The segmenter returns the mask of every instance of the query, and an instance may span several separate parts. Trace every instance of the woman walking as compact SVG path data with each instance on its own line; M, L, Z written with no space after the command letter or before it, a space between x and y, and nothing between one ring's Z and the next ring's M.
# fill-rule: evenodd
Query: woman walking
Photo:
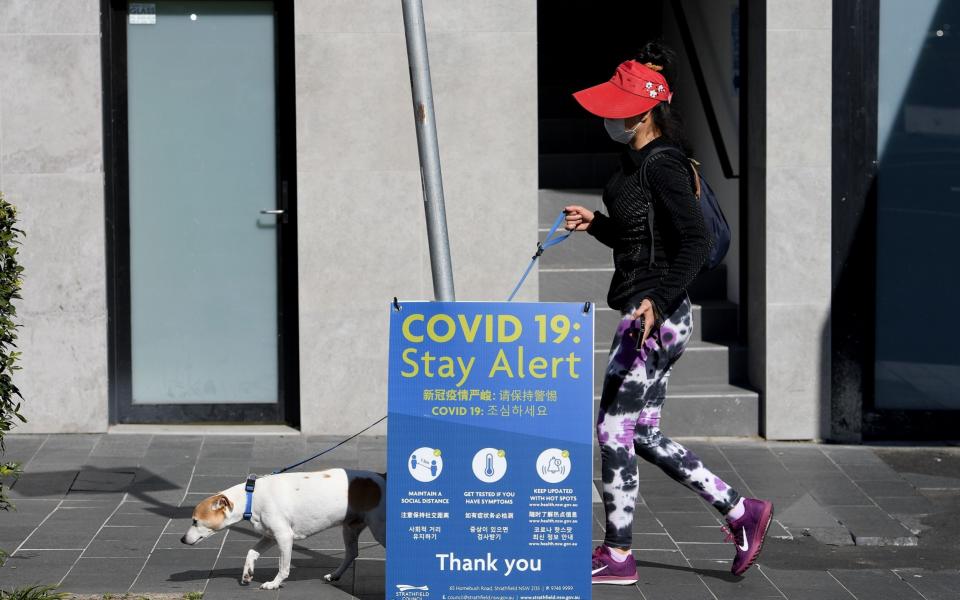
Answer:
M633 514L638 492L637 455L705 498L726 518L736 549L731 571L738 576L747 570L759 554L773 511L771 502L744 497L709 470L694 453L662 434L659 425L670 371L691 338L693 323L691 304L686 291L708 257L712 241L706 229L699 204L697 179L687 158L680 120L670 106L672 51L658 43L648 43L635 58L621 64L610 81L573 94L586 111L603 118L609 137L626 145L619 168L604 188L603 202L610 216L575 205L565 207L567 229L586 231L613 250L615 270L608 294L609 307L620 310L623 317L614 336L596 424L600 447L606 524L605 542L594 551L592 564L593 582L626 585L638 581L635 559L631 552Z

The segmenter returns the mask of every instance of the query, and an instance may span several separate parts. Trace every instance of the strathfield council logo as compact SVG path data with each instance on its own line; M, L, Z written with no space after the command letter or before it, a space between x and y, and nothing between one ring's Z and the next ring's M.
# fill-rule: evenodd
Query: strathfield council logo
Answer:
M430 596L429 591L429 586L425 585L421 586L417 586L404 584L396 584L397 592L395 596L405 598L426 598Z

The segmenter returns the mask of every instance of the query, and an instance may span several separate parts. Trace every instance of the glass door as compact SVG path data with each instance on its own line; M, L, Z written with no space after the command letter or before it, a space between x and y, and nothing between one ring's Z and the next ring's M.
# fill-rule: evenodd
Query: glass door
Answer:
M960 227L960 76L960 3L936 0L881 0L879 7L879 60L877 142L876 334L875 409L883 411L960 411L960 322L952 313L960 300L960 283L955 262L957 232Z
M284 391L295 393L294 353L295 306L288 305L296 294L285 288L294 259L287 251L294 226L290 200L292 152L282 152L287 124L279 109L280 71L277 8L272 0L124 2L112 20L111 51L114 115L120 123L113 137L117 188L114 197L121 234L116 238L118 293L117 310L114 421L125 422L253 421L279 422L290 418Z

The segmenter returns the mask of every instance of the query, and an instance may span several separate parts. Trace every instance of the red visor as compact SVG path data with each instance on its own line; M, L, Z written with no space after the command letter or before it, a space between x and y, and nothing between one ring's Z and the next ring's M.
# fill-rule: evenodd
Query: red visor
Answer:
M669 103L672 95L665 79L659 72L633 60L627 60L619 66L610 81L577 92L572 95L588 112L601 117L614 119L627 118L647 112L660 102L665 101Z

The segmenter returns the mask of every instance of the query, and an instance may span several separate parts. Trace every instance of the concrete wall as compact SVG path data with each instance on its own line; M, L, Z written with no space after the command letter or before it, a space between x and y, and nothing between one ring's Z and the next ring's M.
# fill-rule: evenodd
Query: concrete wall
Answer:
M753 372L763 393L764 407L763 433L770 439L814 439L829 436L829 421L831 228L832 0L769 0L766 4L766 91L763 207L764 225L764 260L762 280L766 314L750 316L763 319L764 368Z
M105 238L102 155L102 111L99 0L0 0L0 189L18 209L21 226L28 233L19 255L24 269L23 300L17 302L22 370L14 378L24 397L24 414L29 420L17 432L105 431L107 424L107 335Z
M349 432L383 415L386 410L388 303L393 296L409 300L433 300L401 4L379 0L309 0L296 2L296 45L302 431L309 433ZM425 11L457 300L504 300L529 257L537 226L537 162L536 1L480 0L468 3L426 0ZM536 275L524 287L523 299L537 299Z

